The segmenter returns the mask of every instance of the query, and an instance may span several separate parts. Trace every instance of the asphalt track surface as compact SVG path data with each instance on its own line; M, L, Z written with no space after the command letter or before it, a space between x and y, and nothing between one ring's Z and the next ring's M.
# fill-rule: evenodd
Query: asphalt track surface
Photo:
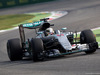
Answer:
M6 50L6 43L8 39L19 37L18 30L12 30L14 31L3 32L5 33L0 33L0 75L100 75L100 50L98 49L94 54L86 55L84 52L71 55L68 55L64 57L54 58L46 60L47 61L33 62L32 60L26 59L19 61L17 61L11 62L8 58ZM89 29L99 27L100 25L100 0L57 0L57 1L42 3L38 3L40 4L22 6L9 8L4 9L0 9L0 15L11 14L19 14L28 12L32 12L49 11L59 11L63 10L64 11L68 11L69 13L69 14L59 19L53 21L50 23L54 23L56 25L52 28L59 29L63 27L67 27L68 29L68 31L76 31L74 30L80 31L85 29ZM34 37L35 35L33 30L26 30L26 35L29 37Z

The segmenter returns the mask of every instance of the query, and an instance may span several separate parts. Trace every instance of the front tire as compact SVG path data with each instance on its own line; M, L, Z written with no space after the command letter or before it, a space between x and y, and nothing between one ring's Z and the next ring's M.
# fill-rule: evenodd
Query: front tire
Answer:
M84 52L87 54L90 54L95 52L97 48L98 44L97 45L96 39L93 33L90 29L86 30L83 30L80 35L80 43L83 44L88 44L89 46L89 50Z
M19 39L17 38L13 39L8 40L7 45L7 50L8 56L11 61L21 60L23 55L23 52L21 44Z

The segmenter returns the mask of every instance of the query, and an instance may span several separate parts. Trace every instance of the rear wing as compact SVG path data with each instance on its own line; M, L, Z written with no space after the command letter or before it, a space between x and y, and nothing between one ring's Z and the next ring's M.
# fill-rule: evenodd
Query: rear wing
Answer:
M47 19L48 20L50 19L48 18L43 18L45 19L40 19L40 21L35 22L31 23L21 24L23 28L34 29L38 28L44 23L48 23Z
M40 21L32 23L21 24L23 28L34 29L39 28L42 24L43 23L45 22L43 21Z

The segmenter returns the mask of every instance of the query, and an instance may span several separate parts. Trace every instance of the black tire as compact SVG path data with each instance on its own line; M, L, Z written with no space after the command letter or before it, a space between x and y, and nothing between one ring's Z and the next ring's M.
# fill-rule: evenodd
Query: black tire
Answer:
M23 52L21 44L19 39L17 38L13 39L8 40L7 45L7 50L8 56L11 61L21 60L23 56Z
M42 40L38 38L34 38L34 40L32 37L31 41L31 45L32 53L32 60L35 62L41 60L45 59L44 58L43 52L44 50L43 41Z
M95 52L96 50L96 48L94 47L92 47L90 43L96 43L96 39L93 33L90 29L86 29L88 30L83 30L80 35L80 43L83 44L88 44L90 49L88 51L84 51L87 53L85 54L90 54Z
M90 29L86 30L83 30L80 35L80 40L81 44L87 43L91 43L96 42L96 39L93 33Z

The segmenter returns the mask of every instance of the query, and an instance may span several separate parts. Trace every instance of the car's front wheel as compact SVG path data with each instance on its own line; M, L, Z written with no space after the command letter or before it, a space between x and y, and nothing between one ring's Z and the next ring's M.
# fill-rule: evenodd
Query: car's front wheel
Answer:
M89 46L89 50L84 52L86 52L86 54L94 53L96 50L98 46L97 41L96 43L96 39L93 33L90 29L86 29L88 30L83 30L80 35L80 43L83 44L88 44Z

